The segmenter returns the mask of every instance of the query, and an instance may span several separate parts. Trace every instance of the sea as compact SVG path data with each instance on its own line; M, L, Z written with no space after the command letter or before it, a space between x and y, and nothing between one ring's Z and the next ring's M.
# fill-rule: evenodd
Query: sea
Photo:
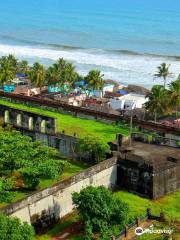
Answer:
M180 72L180 0L1 0L0 9L0 55L14 54L17 58L29 60L30 64L36 61L39 61L47 66L55 62L58 58L62 57L75 64L77 71L84 75L91 69L100 69L105 78L115 80L124 85L131 84L140 85L149 88L156 83L161 83L161 80L154 79L154 74L158 65L164 62L171 64L170 70L173 74L171 78L175 79Z

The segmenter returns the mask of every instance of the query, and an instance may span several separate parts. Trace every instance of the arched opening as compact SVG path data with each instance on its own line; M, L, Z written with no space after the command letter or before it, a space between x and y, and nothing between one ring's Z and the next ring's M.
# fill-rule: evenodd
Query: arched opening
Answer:
M34 129L33 122L33 117L30 117L29 120L29 130L33 130Z
M5 112L4 119L5 123L10 123L10 119L9 112L7 109Z
M18 114L17 117L17 126L21 126L22 121L21 116L21 114Z
M46 121L44 120L42 120L41 125L41 132L44 133L46 132Z

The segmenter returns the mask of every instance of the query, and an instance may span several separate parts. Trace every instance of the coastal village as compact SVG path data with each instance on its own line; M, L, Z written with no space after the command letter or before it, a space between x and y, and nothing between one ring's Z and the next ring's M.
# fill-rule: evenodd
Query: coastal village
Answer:
M46 67L37 61L32 66L25 60L19 60L13 55L0 57L0 206L0 223L18 228L18 233L28 240L53 240L62 239L66 240L99 239L103 240L128 239L179 239L180 225L180 99L180 77L172 76L170 64L162 63L154 73L155 83L151 90L137 85L124 85L114 80L106 79L99 70L93 69L85 76L80 75L73 64L61 58L50 66ZM0 227L0 236L11 234L8 228L1 232ZM164 231L161 235L157 235L157 231L170 228L170 232ZM159 84L159 79L163 79L163 85ZM167 84L168 78L172 81ZM152 234L153 229L157 230Z

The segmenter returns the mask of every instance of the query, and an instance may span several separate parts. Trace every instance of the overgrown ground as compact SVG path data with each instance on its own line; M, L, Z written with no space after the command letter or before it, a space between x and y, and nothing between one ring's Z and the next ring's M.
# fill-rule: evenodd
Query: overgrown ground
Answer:
M94 136L98 137L103 140L102 141L106 143L115 140L115 136L117 133L121 133L125 135L129 135L129 130L127 126L123 124L120 126L118 126L114 124L108 124L104 123L94 120L82 119L68 115L46 110L36 107L31 107L26 105L14 103L12 103L8 101L0 99L0 104L1 104L19 109L45 115L52 117L57 118L58 126L58 131L61 132L64 130L67 135L72 135L76 133L78 137L83 137L91 135Z
M151 200L144 198L138 196L134 194L122 191L119 191L113 194L117 197L121 199L126 202L129 206L130 207L129 218L133 218L137 216L145 215L146 211L147 208L151 208L153 216L154 215L155 215L159 216L160 212L164 212L167 220L170 222L176 221L180 221L180 213L179 209L180 205L180 190L176 192L176 193L165 196L157 200Z
M119 191L114 193L114 196L121 199L129 205L129 212L128 217L129 219L133 219L136 217L140 216L144 216L147 208L151 208L152 210L152 214L157 216L161 213L159 212L164 212L167 220L168 220L169 224L174 224L174 222L180 222L180 213L179 209L180 197L180 190L176 192L176 193L168 195L157 200L151 200L140 197L134 194L123 191ZM75 222L79 221L77 214L69 216L67 219L59 222L55 227L48 231L47 232L47 233L40 236L37 236L37 240L50 240L59 233L70 226ZM72 240L80 240L83 238L77 234L77 237L75 237L69 238ZM150 239L151 239L155 240L157 236L152 235ZM142 239L148 239L148 236L143 236Z
M76 174L82 171L87 168L88 168L88 165L84 163L77 161L66 159L67 163L67 164L59 180L63 180ZM57 180L49 179L41 179L39 184L37 190L40 190L48 187L51 186L57 182ZM32 191L28 191L18 190L20 191L16 191L15 196L11 202L12 203L22 199L33 193ZM5 202L4 203L0 203L0 207L3 207L9 204L10 203ZM62 159L64 159L63 156Z
M56 236L62 231L68 228L75 223L79 221L79 218L77 214L72 214L67 217L63 219L51 229L44 234L40 235L42 236L37 236L37 240L50 240L54 237ZM80 240L84 239L80 236L75 236L71 238L69 239L71 240Z

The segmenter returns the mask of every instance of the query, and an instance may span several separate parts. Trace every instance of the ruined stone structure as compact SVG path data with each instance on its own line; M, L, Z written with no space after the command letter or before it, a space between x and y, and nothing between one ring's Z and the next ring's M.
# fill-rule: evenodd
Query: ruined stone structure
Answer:
M83 188L90 185L97 186L104 186L108 188L113 190L116 186L117 172L117 158L111 158L84 171L66 180L61 181L55 185L35 193L23 200L21 200L6 207L3 210L7 215L14 216L19 218L23 221L33 224L37 230L44 226L46 227L53 221L57 220L72 212L73 211L72 196L72 192L79 192Z
M117 185L121 188L138 194L149 198L156 199L173 192L180 188L180 149L170 147L144 143L142 142L132 141L132 144L130 145L126 137L126 142L120 139L118 144L117 141L117 146L119 153L118 167L117 174Z
M50 117L40 114L32 113L34 112L24 111L20 110L3 105L0 104L0 118L1 116L4 120L5 125L6 124L10 124L11 125L17 129L22 132L22 134L29 136L35 141L41 141L42 143L55 148L59 150L62 154L69 157L76 158L77 154L75 153L75 149L78 142L78 139L75 137L66 135L62 133L57 133L57 122L55 118Z
M46 227L54 221L65 216L73 211L71 195L74 192L79 192L82 188L90 185L97 186L103 185L113 190L115 188L123 189L150 198L156 199L166 194L171 193L180 188L180 149L161 145L166 145L165 141L157 142L146 138L133 135L133 138L125 137L121 135L117 135L117 141L112 144L112 148L115 152L114 157L90 168L68 179L62 181L53 186L35 193L25 199L9 205L3 209L6 214L17 217L34 225L37 230L44 226ZM79 140L75 137L68 136L56 132L56 119L38 114L19 110L0 105L0 117L4 117L4 122L12 124L24 134L30 136L35 140L39 140L48 145L59 149L64 155L76 158L75 147ZM174 141L179 141L178 138Z
M38 114L31 112L24 111L9 107L0 104L0 116L3 117L4 117L4 123L14 125L12 126L18 127L32 131L50 134L54 134L57 132L57 128L56 119L40 114Z

